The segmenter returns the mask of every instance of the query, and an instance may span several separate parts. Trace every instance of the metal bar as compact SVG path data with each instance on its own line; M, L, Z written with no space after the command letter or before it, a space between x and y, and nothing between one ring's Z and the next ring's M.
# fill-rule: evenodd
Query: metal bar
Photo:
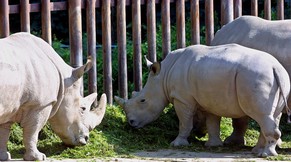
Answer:
M177 48L184 48L186 46L185 35L185 1L183 0L178 0L180 1L176 1L176 15L177 33L176 31L177 37Z
M132 27L133 45L133 53L134 77L134 81L135 91L140 91L142 88L142 71L141 52L141 17L140 0L136 0L132 1Z
M256 0L251 0L251 15L256 16L258 16L258 1Z
M164 58L170 53L171 49L171 33L170 26L171 28L170 15L170 0L162 0L161 10L162 22L162 48L163 58Z
M29 0L21 0L20 3L20 10L21 26L21 31L24 32L30 32L30 9Z
M236 18L242 16L242 0L234 0L234 18Z
M127 67L126 48L126 8L125 4L126 0L117 0L117 33L118 53L118 58L119 62L118 67L118 82L119 96L125 99L129 98L128 97L128 91L127 86L128 88L127 79Z
M268 20L271 20L271 0L265 0L264 3L264 18Z
M111 10L110 1L106 0L102 0L102 34L103 54L103 74L104 78L103 83L104 89L107 96L108 105L113 103L112 97L113 97L112 78L112 72L111 49L111 16L110 18Z
M226 0L222 1L221 2L221 26L222 26L232 21L233 21L233 0L225 1Z
M41 1L42 7L41 13L42 19L42 37L47 43L48 41L48 44L52 45L51 27L51 19L50 4L50 0L43 0Z
M200 44L200 22L199 18L200 20L199 13L199 0L191 0L191 30L192 28L191 33L191 44Z
M156 62L157 58L156 57L156 21L155 4L155 0L148 0L147 3L147 32L148 50L148 59L153 62Z
M10 31L9 30L9 7L8 0L0 0L1 5L0 6L0 38L3 38L9 36Z
M212 40L213 40L214 36L214 15L213 17L214 12L213 9L214 11L213 4L213 0L205 0L205 4L206 18L205 17L206 23L205 22L206 26L206 44L209 45L210 45Z
M277 19L279 20L283 20L284 18L284 0L277 0Z
M92 58L92 68L89 70L88 75L88 90L89 94L93 93L97 93L97 75L96 56L96 26L95 6L96 0L86 0L86 19L87 29L86 27L87 33L87 56ZM93 107L97 107L97 99L96 99L93 104Z

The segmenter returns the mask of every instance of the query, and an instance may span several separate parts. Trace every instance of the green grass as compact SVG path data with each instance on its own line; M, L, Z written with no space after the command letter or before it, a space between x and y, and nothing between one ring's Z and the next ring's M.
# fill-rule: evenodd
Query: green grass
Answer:
M258 127L255 122L251 122L245 138L247 142L247 146L243 147L226 147L205 148L203 144L207 141L207 136L198 139L192 134L189 138L191 146L174 148L169 145L172 140L174 140L178 133L178 120L174 110L171 106L165 109L161 116L155 121L141 129L134 129L127 124L126 118L122 110L116 106L108 106L106 112L105 116L101 124L90 133L90 138L89 142L86 146L72 147L67 147L63 145L61 141L50 129L48 124L40 133L38 145L39 150L45 153L49 158L60 159L71 158L75 159L98 158L123 157L133 157L133 153L139 151L152 151L160 149L179 149L191 151L229 152L242 151L250 151L256 143L259 134ZM12 131L8 147L12 155L13 159L18 158L22 158L24 152L24 148L22 144L22 130L19 126L15 124ZM290 153L291 139L291 126L286 124L283 117L282 132L283 148L277 150L280 156L268 158L270 160L291 160ZM227 118L223 118L221 125L221 138L224 139L231 134L232 130L231 123L231 119Z

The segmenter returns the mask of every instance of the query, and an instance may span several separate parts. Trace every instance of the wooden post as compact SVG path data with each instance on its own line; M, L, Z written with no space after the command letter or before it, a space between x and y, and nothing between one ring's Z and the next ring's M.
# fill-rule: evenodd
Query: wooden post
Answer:
M136 0L132 1L132 24L133 48L133 58L134 64L133 62L134 68L134 81L135 91L140 91L142 88L142 71L141 52L141 17L140 0Z
M1 5L0 6L0 38L3 38L9 36L10 31L9 30L9 5L8 0L0 0Z
M126 4L126 0L117 0L117 33L118 53L118 58L119 62L118 67L118 82L119 96L122 98L127 99L128 97L128 91L127 86L128 88L127 79L127 67L126 48Z
M234 18L236 18L242 16L242 0L234 0Z
M199 11L199 0L191 0L191 32L192 30L191 35L191 44L200 44L200 22L199 18L200 20Z
M163 58L164 58L170 53L171 49L171 39L170 20L170 0L162 0L161 10L162 18L162 48Z
M284 0L277 0L277 19L280 20L284 20Z
M156 62L157 58L156 57L156 21L155 4L155 0L148 0L147 3L147 26L148 50L148 55L147 57L150 61L155 62Z
M24 32L30 32L30 7L29 0L21 0L20 3L20 10L21 26L21 31Z
M184 48L186 46L185 35L185 0L179 0L177 1L176 2L176 15L177 33L176 31L177 37L177 48Z
M112 100L113 95L112 80L112 58L111 53L112 55L111 48L111 7L110 9L111 1L106 0L102 0L102 34L103 54L103 64L104 88L105 92L107 96L108 104L112 104L113 102L113 98Z
M258 1L256 0L251 0L251 15L256 16L258 16Z
M206 44L209 45L210 45L212 40L214 37L214 18L213 13L214 15L213 6L213 0L205 0L206 20Z
M267 20L271 20L271 0L265 0L264 3L264 18Z
M42 23L42 37L47 43L48 41L48 44L52 45L51 28L51 19L50 4L50 0L41 0L41 11L42 21L41 19Z
M95 8L96 0L86 0L86 19L87 29L86 27L87 33L87 56L92 58L92 67L89 71L88 74L88 90L89 94L93 93L97 93L97 75L96 56L96 24ZM96 99L93 104L93 107L97 107L97 99Z
M221 2L221 26L222 26L232 21L233 21L233 0L227 0L229 1L224 0L222 1Z

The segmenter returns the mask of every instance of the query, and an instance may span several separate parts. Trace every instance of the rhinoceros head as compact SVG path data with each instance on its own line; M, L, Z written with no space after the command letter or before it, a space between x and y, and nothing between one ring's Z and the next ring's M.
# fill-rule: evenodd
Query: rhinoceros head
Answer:
M58 110L54 116L49 121L53 130L62 140L65 144L70 145L85 145L87 142L89 137L89 133L95 126L99 125L102 120L104 116L106 107L107 99L105 93L101 96L98 107L91 111L90 108L97 96L97 93L93 93L84 98L82 97L80 92L82 83L82 80L80 79L86 71L88 71L92 66L90 58L87 63L79 68L73 69L71 73L71 77L65 79L64 91L63 98Z
M145 125L157 119L167 104L169 103L166 97L165 93L163 89L163 77L160 73L161 67L160 63L155 62L157 63L150 64L150 71L147 82L144 87L140 92L133 92L132 98L128 100L115 96L114 98L117 103L122 107L126 114L129 124L134 127L137 128L143 127Z

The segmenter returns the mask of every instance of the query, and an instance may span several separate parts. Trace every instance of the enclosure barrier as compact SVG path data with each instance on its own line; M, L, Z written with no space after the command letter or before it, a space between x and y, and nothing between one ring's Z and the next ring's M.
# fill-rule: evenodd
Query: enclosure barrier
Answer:
M176 8L177 48L185 47L186 42L185 31L185 2L190 3L191 27L191 44L200 44L200 21L199 0L71 0L64 2L50 2L50 0L43 0L39 3L30 4L28 0L20 0L20 3L16 5L9 5L9 0L0 0L0 38L6 37L10 34L10 30L9 17L10 14L20 14L21 31L26 32L30 32L30 12L41 12L42 34L42 38L50 44L52 44L51 17L51 11L68 10L69 18L69 27L70 49L71 54L70 58L70 62L73 67L78 67L82 65L82 21L86 21L87 27L86 31L88 36L87 53L94 59L98 59L96 56L96 25L95 8L102 8L102 50L104 64L103 67L103 84L105 92L108 97L108 103L112 105L113 92L112 83L111 26L111 21L117 21L117 36L119 65L118 76L118 87L119 95L124 98L128 98L128 84L126 50L126 6L132 6L132 31L134 64L134 80L135 90L138 91L142 89L142 70L141 37L141 5L146 5L147 9L147 30L148 52L147 56L149 60L156 61L156 8L156 4L161 4L162 40L162 52L164 58L171 50L170 9L170 3L175 4ZM242 0L221 0L221 13L220 24L223 25L242 15ZM206 44L209 45L214 36L214 0L204 0L205 8ZM97 92L97 74L96 63L94 60L93 67L89 73L89 92ZM264 18L271 20L271 0L264 0ZM277 0L277 19L284 19L284 0ZM251 0L251 15L258 16L258 0ZM113 5L117 12L117 20L111 20L111 10ZM81 13L82 9L86 10L86 20L82 20Z

